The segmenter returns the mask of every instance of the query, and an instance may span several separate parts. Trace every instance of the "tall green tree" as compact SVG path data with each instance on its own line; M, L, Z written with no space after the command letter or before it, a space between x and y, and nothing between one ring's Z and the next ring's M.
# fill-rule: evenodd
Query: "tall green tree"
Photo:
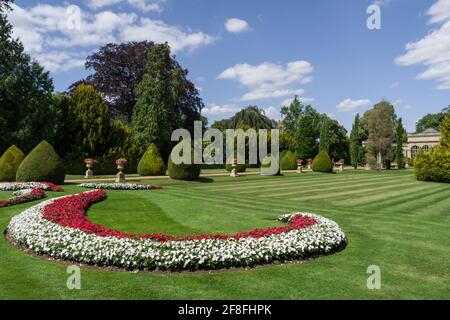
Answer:
M281 109L281 114L283 118L282 122L283 126L283 129L291 133L295 133L299 128L299 120L302 115L304 107L296 94L293 100L289 106L283 106Z
M166 42L165 44L155 45L149 52L147 68L142 80L136 88L137 100L134 110L132 120L132 127L136 143L139 149L140 154L144 153L150 144L154 143L166 159L169 155L171 142L171 133L173 129L177 128L180 120L175 110L175 106L179 97L180 87L179 88L181 74L175 70L171 69L170 47Z
M52 126L53 122L52 106L53 102L53 83L48 74L38 63L31 61L30 57L24 51L22 43L12 37L12 27L7 20L6 12L11 9L11 1L1 1L0 6L0 150L4 150L12 144L16 144L25 152L30 151L36 144L45 139L52 141L53 130Z
M427 129L434 129L439 130L440 127L444 121L445 117L449 115L450 115L450 106L446 108L445 108L440 112L433 114L428 114L420 119L416 124L416 133L420 133L426 130Z
M299 129L296 131L295 136L297 142L296 149L296 154L299 159L313 159L318 151L317 139L317 135L315 129L318 124L315 118L311 115L303 116L299 121Z
M325 151L329 154L330 148L331 140L330 122L328 118L324 118L322 121L320 134L320 138L319 151Z
M360 138L360 116L361 115L357 114L354 121L350 137L350 151L351 163L355 170L356 169L357 169L361 159L360 158L361 145Z
M399 118L396 124L396 133L395 137L396 143L395 158L398 168L400 169L404 168L404 160L403 145L406 141L406 131L404 127L403 128L403 123L402 118Z
M368 123L368 130L369 136L367 142L367 155L369 166L373 169L381 169L382 163L383 161L392 159L392 146L395 137L394 128L395 113L394 108L388 101L381 101L380 103L376 104L369 114Z
M440 128L441 134L441 146L445 148L450 148L450 115L448 115L444 120Z

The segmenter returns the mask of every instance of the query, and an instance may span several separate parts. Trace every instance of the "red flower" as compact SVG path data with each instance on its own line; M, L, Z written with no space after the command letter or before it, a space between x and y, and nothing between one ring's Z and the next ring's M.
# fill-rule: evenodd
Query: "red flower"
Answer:
M43 218L66 227L78 229L88 233L92 233L102 237L109 237L151 239L162 242L171 241L197 240L206 239L238 239L251 237L255 238L259 238L305 228L315 225L318 221L308 216L296 215L292 217L288 226L276 227L271 227L264 229L256 229L246 232L237 233L234 235L213 235L205 234L194 236L184 236L176 237L159 233L157 234L145 234L125 233L115 230L109 229L101 225L92 223L86 216L86 211L91 204L104 200L107 193L103 190L96 190L94 191L82 193L63 198L57 199L43 208Z

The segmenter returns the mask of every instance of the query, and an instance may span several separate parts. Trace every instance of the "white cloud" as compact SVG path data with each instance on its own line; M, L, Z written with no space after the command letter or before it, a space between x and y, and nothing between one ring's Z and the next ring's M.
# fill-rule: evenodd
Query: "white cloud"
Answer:
M427 69L423 72L417 75L417 79L428 80L434 80L438 82L437 89L444 90L450 90L450 5L448 0L439 0L430 8L427 14L431 16L430 23L443 22L438 28L433 30L428 35L417 41L406 44L406 53L395 60L398 65L405 66L420 64L424 65Z
M446 0L440 0L433 4L430 8L427 13L427 14L431 16L430 22L433 23L441 22L450 19L450 1Z
M298 98L302 103L306 103L306 104L314 102L315 100L314 98L302 97L298 97ZM288 98L284 100L283 100L281 104L281 106L291 106L289 105L293 102L294 98Z
M203 115L218 116L229 115L234 114L240 111L242 108L239 107L235 105L231 104L223 105L211 104L201 110Z
M234 33L238 33L242 32L247 31L250 29L248 22L244 20L236 18L230 18L232 19L227 19L225 23L225 27L228 32Z
M397 81L397 82L392 83L389 88L392 89L398 87L400 84L401 83Z
M303 94L304 90L299 88L291 87L312 82L311 74L314 70L313 66L308 61L294 61L289 63L285 66L266 62L259 65L238 64L223 71L217 78L222 79L233 80L248 88L250 91L243 95L240 100L244 101L268 99L269 98L276 98Z
M345 100L344 100L338 104L337 109L342 112L350 112L360 107L363 107L369 105L370 101L371 100L365 99L355 100L347 99Z
M168 25L162 21L142 18L133 13L116 13L108 10L95 13L88 13L80 11L79 23L77 28L72 28L68 22L72 18L69 5L55 6L44 4L39 4L29 8L22 8L17 5L13 5L13 11L8 14L8 18L13 26L13 35L22 41L27 52L35 58L50 71L55 72L67 71L74 68L82 67L88 53L109 42L122 42L148 40L160 43L168 42L171 46L174 53L184 50L191 51L201 46L207 45L213 42L216 38L201 32L194 32L189 29L185 30L177 26ZM102 1L98 4L106 5L106 1Z
M176 26L169 25L159 20L154 20L147 18L141 18L139 24L128 24L121 29L120 38L124 41L137 41L150 40L159 43L168 42L174 52L177 52L183 50L192 50L205 45L213 43L217 38L206 34L202 32L197 32L185 31Z
M98 9L103 7L110 6L114 4L116 4L122 1L123 0L87 0L85 1L89 7L93 9Z
M159 3L159 2L163 0L157 1L135 0L127 0L127 3L132 6L142 10L145 12L154 11L158 12L162 10L162 9ZM98 9L116 4L120 3L124 0L86 0L87 5L92 9Z

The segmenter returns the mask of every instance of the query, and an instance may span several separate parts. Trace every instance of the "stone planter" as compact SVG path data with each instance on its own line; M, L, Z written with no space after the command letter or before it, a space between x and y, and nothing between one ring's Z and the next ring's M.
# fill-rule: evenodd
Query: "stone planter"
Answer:
M96 161L94 159L88 158L84 160L84 162L86 165L87 170L86 170L84 179L89 179L93 178L93 172L92 168Z
M125 183L126 181L125 175L123 172L123 171L128 163L127 159L121 158L119 159L117 159L116 162L117 168L119 172L117 173L115 181L117 183Z

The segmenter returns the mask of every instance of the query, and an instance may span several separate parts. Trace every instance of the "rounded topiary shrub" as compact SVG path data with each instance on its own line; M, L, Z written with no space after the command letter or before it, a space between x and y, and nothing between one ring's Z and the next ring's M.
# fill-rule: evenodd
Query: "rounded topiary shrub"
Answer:
M450 148L437 147L428 152L422 152L417 155L414 159L414 171L415 175L418 180L423 181L443 182L450 183Z
M19 166L26 156L24 154L17 146L13 145L8 148L0 158L0 181L14 181L16 178L16 173Z
M166 171L166 166L155 144L151 144L146 151L139 162L138 166L137 171L140 176L156 176L165 175Z
M241 173L245 172L247 167L246 164L237 164L236 167L237 172ZM230 164L226 164L225 167L228 172L231 172L232 170L232 165Z
M168 165L168 173L171 179L180 180L193 181L198 179L200 175L201 169L201 165L197 164L180 164L178 165L173 163L171 156L169 156Z
M281 158L280 164L281 170L293 170L297 169L297 159L295 154L291 151L286 151Z
M17 181L42 181L51 182L57 184L64 184L65 174L64 166L59 156L51 145L47 141L42 141L39 145L34 148L25 158L20 165L17 171L16 178Z
M312 170L316 172L322 172L329 173L333 172L333 164L327 152L325 151L320 151L313 161L312 166Z

